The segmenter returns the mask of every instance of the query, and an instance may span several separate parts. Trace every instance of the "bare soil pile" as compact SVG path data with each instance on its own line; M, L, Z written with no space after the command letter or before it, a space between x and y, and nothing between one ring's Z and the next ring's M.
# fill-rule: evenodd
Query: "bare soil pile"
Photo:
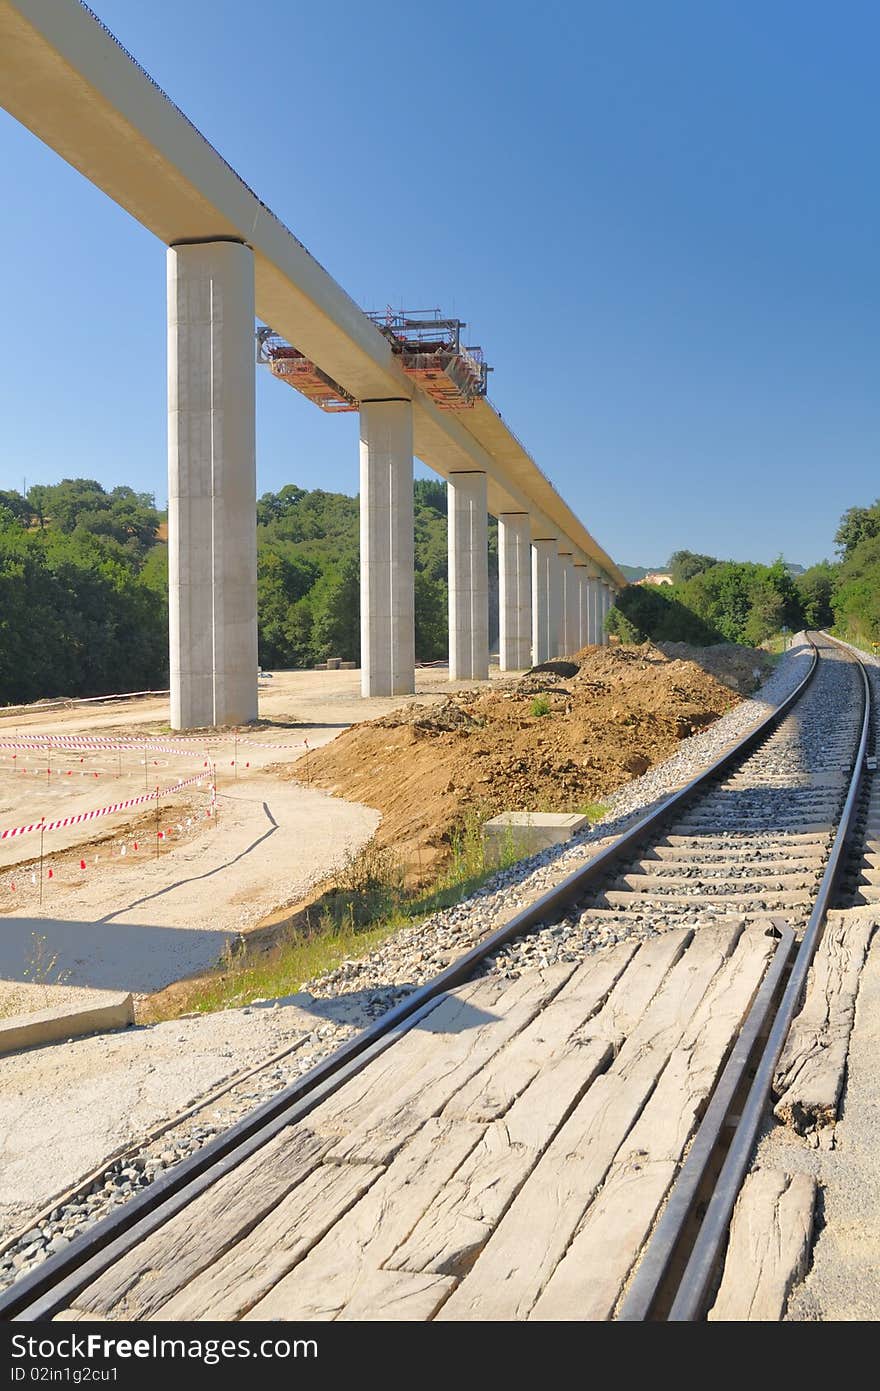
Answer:
M568 659L578 670L569 678L544 669L494 684L492 688L458 692L434 705L412 704L378 720L357 724L308 758L308 780L346 798L368 804L383 813L377 841L394 846L415 881L432 874L449 854L451 832L472 811L484 818L504 810L573 811L595 803L669 756L685 738L707 727L754 689L769 664L764 654L733 646L703 649L676 644L672 653L647 644L640 646L588 647ZM304 776L302 762L289 775Z

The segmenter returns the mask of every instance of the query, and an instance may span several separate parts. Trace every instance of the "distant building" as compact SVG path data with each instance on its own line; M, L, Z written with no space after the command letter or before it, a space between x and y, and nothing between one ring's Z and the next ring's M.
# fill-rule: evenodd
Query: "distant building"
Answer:
M638 583L642 585L654 585L658 586L667 585L671 585L674 583L673 576L667 572L649 572Z

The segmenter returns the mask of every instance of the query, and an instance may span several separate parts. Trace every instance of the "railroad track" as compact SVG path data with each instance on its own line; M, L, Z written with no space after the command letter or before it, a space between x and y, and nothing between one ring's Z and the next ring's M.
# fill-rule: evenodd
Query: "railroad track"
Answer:
M785 1043L842 869L850 897L872 898L880 819L862 785L871 721L867 675L852 653L817 635L810 671L787 701L705 772L656 807L580 869L307 1073L129 1201L0 1295L0 1317L24 1321L49 1318L701 1318L712 1293L733 1208ZM551 937L563 918L584 928L583 960L523 974L506 969L509 946L524 932ZM863 859L844 853L855 833Z

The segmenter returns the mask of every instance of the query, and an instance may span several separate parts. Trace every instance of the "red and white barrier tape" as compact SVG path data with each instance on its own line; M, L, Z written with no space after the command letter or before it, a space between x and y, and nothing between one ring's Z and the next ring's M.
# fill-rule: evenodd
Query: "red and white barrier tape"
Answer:
M194 757L203 758L206 751L178 748L166 745L148 745L129 743L107 744L90 743L86 741L62 743L53 743L17 741L0 741L0 749L6 749L34 753L95 752L99 753L124 752L128 751L172 754L181 757Z
M50 831L86 822L170 795L196 783L200 784L205 781L204 774L180 782L163 790L158 789L150 793L122 801L97 809L50 821L43 820L16 827L8 828L0 832L0 841L41 830Z
M284 744L272 743L245 736L216 736L212 737L182 736L170 743L157 740L134 740L121 742L100 736L91 737L36 735L22 737L17 741L0 741L0 748L39 750L85 749L103 751L138 751L146 749L170 753L192 753L187 744L198 743L205 749L214 744L221 743L231 744L235 742L261 748L277 750L288 750L301 749L307 741L296 744Z

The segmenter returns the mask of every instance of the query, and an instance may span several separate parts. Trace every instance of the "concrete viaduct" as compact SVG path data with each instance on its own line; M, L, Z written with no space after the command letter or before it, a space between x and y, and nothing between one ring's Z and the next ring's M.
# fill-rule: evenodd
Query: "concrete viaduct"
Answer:
M414 454L448 481L450 678L480 679L488 675L488 608L487 513L499 521L500 661L502 669L517 670L602 638L605 614L626 579L552 486L485 397L461 412L443 411L403 370L386 337L242 180L80 0L0 0L0 102L12 115L168 245L169 560L171 723L177 729L245 722L257 716L255 400L254 325L256 314L340 384L360 407L360 445L362 694L393 695L414 690L413 517L412 471Z

